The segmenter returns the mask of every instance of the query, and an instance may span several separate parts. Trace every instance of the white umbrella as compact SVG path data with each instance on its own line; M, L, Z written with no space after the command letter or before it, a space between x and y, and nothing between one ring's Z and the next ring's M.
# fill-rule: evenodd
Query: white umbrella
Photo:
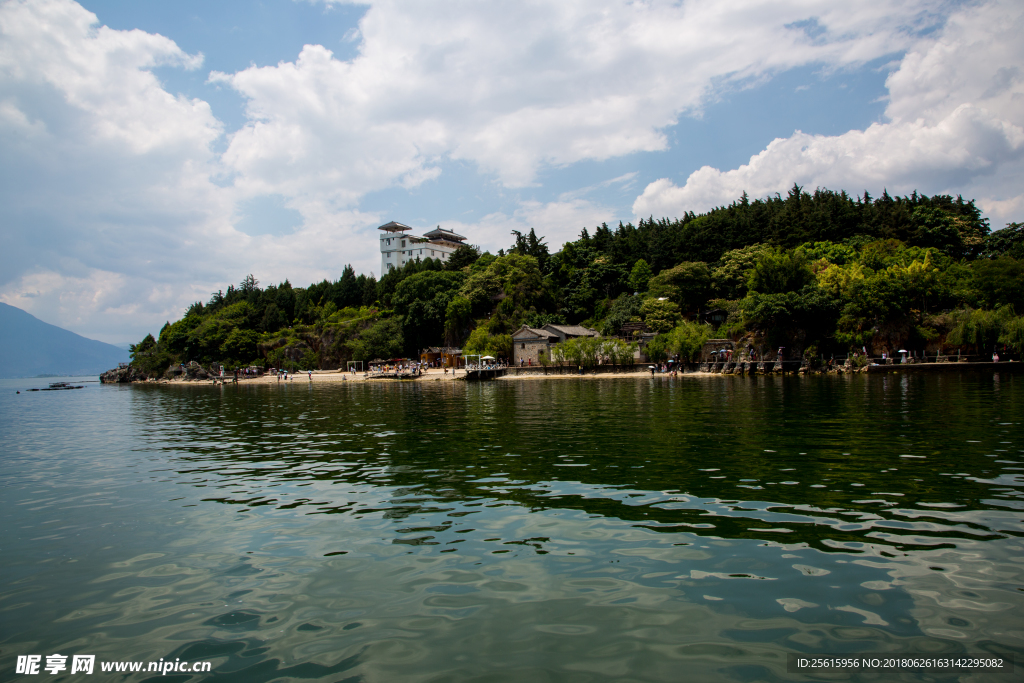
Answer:
M484 356L480 359L483 360L495 360L495 358L491 356Z

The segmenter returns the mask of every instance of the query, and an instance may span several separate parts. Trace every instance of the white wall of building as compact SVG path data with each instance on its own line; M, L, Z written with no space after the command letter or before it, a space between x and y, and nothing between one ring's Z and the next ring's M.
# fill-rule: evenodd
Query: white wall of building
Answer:
M380 238L381 264L381 272L382 276L391 270L402 267L411 260L433 258L445 261L459 248L449 242L431 241L426 241L422 238L406 232L383 232Z

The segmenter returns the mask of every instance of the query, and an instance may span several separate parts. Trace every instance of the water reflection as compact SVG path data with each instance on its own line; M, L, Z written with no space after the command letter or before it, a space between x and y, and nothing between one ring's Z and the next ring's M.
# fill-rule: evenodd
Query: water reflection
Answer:
M477 505L514 504L532 510L565 509L636 522L649 529L729 538L776 539L782 534L820 550L849 552L864 543L887 551L951 547L961 540L993 540L1022 534L1020 448L1013 445L1020 426L1003 419L1014 415L1017 402L999 403L999 414L981 413L976 384L945 376L911 387L911 377L825 382L764 380L753 392L748 383L722 378L699 380L397 385L380 384L333 387L299 395L291 388L246 387L225 394L197 391L171 398L161 391L140 392L135 405L140 420L157 410L170 416L145 434L152 447L169 453L179 476L214 489L205 500L251 508L267 506L310 514L384 514L398 521L412 514L436 514L454 503ZM338 495L339 487L388 489L384 499L352 501ZM455 533L459 524L452 523L435 533Z
M517 680L796 680L784 671L786 652L1024 652L1019 622L1022 600L1021 382L1009 374L998 382L986 377L735 378L367 385L101 388L90 396L0 405L13 419L0 432L8 447L0 463L7 525L0 564L0 668L25 652L88 652L114 659L212 659L218 680L393 680L397 678Z

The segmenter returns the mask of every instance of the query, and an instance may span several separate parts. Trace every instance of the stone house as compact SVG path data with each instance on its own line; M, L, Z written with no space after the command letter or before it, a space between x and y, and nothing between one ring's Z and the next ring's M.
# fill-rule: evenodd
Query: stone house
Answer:
M595 330L578 325L556 325L550 324L540 328L532 328L524 325L512 335L513 345L513 358L509 360L517 367L521 362L525 365L539 365L550 358L551 347L560 342L577 337L596 337L600 334Z

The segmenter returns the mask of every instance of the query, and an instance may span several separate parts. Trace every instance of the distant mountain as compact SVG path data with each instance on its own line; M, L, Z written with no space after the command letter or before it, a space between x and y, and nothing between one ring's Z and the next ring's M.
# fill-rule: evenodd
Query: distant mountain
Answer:
M29 377L40 375L82 375L99 374L129 360L128 351L106 343L89 339L42 321L22 310L0 302L0 378Z

